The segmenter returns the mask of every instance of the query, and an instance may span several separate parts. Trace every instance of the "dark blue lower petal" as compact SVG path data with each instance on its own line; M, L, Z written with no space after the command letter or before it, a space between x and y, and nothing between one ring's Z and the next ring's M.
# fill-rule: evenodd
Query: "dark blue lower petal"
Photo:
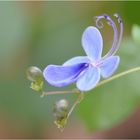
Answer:
M78 57L74 57L66 61L63 65L64 66L68 66L82 63L89 63L90 61L88 57L86 56L76 56Z
M50 84L57 87L63 87L72 83L76 81L78 77L78 76L86 67L86 63L80 63L82 64L78 64L69 66L62 66L54 65L50 65L46 67L43 73L45 80Z

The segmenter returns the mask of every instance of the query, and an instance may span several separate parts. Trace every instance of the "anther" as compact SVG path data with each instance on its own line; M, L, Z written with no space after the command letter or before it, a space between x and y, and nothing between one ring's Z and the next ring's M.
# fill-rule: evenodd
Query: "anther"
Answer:
M110 20L109 16L107 14L103 14L104 18L108 20Z
M119 14L115 13L114 15L118 20L119 23L122 23L122 19L120 18Z

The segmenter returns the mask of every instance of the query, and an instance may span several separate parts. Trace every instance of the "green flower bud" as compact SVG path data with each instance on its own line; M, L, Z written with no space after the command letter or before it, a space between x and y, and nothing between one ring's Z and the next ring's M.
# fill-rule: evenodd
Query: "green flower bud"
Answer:
M61 119L66 117L68 112L69 104L67 100L63 99L62 99L58 101L57 101L54 106L53 113L54 111L54 115L57 119Z
M27 76L28 79L33 82L36 81L43 79L43 74L41 70L37 67L33 66L32 66L28 68L26 72Z
M63 99L62 99L58 101L54 104L54 110L53 108L54 115L56 119L54 122L57 126L59 128L62 130L63 130L67 122L67 118L69 109L69 104L67 100Z
M41 92L42 92L44 82L43 75L42 71L37 67L33 66L32 66L28 68L26 72L27 77L32 83L31 84L31 88L36 91Z

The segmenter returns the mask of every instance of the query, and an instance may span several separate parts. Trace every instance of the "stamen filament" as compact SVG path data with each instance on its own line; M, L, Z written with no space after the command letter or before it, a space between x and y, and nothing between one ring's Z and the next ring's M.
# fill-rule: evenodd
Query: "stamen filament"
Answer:
M98 24L100 23L98 22L102 23L102 22L100 22L101 18L102 19L106 19L107 20L109 25L112 26L114 33L113 43L111 49L109 51L102 59L106 59L105 58L112 55L112 53L113 55L115 51L116 53L116 48L118 35L118 31L115 23L114 22L108 15L104 14L104 15L94 17L96 18L96 25L98 28L102 28L103 26L103 23L102 25L102 26Z
M122 20L118 14L114 14L114 15L118 20L118 22L120 26L120 33L117 47L116 48L116 49L113 54L114 55L120 47L121 41L122 41L123 29L123 24Z

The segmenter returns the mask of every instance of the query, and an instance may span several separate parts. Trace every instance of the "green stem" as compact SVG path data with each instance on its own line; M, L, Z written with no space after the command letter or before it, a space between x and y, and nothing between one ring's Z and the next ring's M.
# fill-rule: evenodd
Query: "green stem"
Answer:
M102 86L103 85L114 80L126 75L134 72L140 71L140 67L136 67L136 68L131 69L118 74L111 77L111 78L101 81L96 87Z
M77 105L78 104L84 99L84 93L81 92L78 97L76 101L74 103L69 112L67 116L67 120L68 118L71 114Z
M75 93L79 93L81 92L77 89L73 89L73 90L59 91L54 91L42 92L42 95L44 96L47 95L45 96L49 95L60 94L70 94Z

